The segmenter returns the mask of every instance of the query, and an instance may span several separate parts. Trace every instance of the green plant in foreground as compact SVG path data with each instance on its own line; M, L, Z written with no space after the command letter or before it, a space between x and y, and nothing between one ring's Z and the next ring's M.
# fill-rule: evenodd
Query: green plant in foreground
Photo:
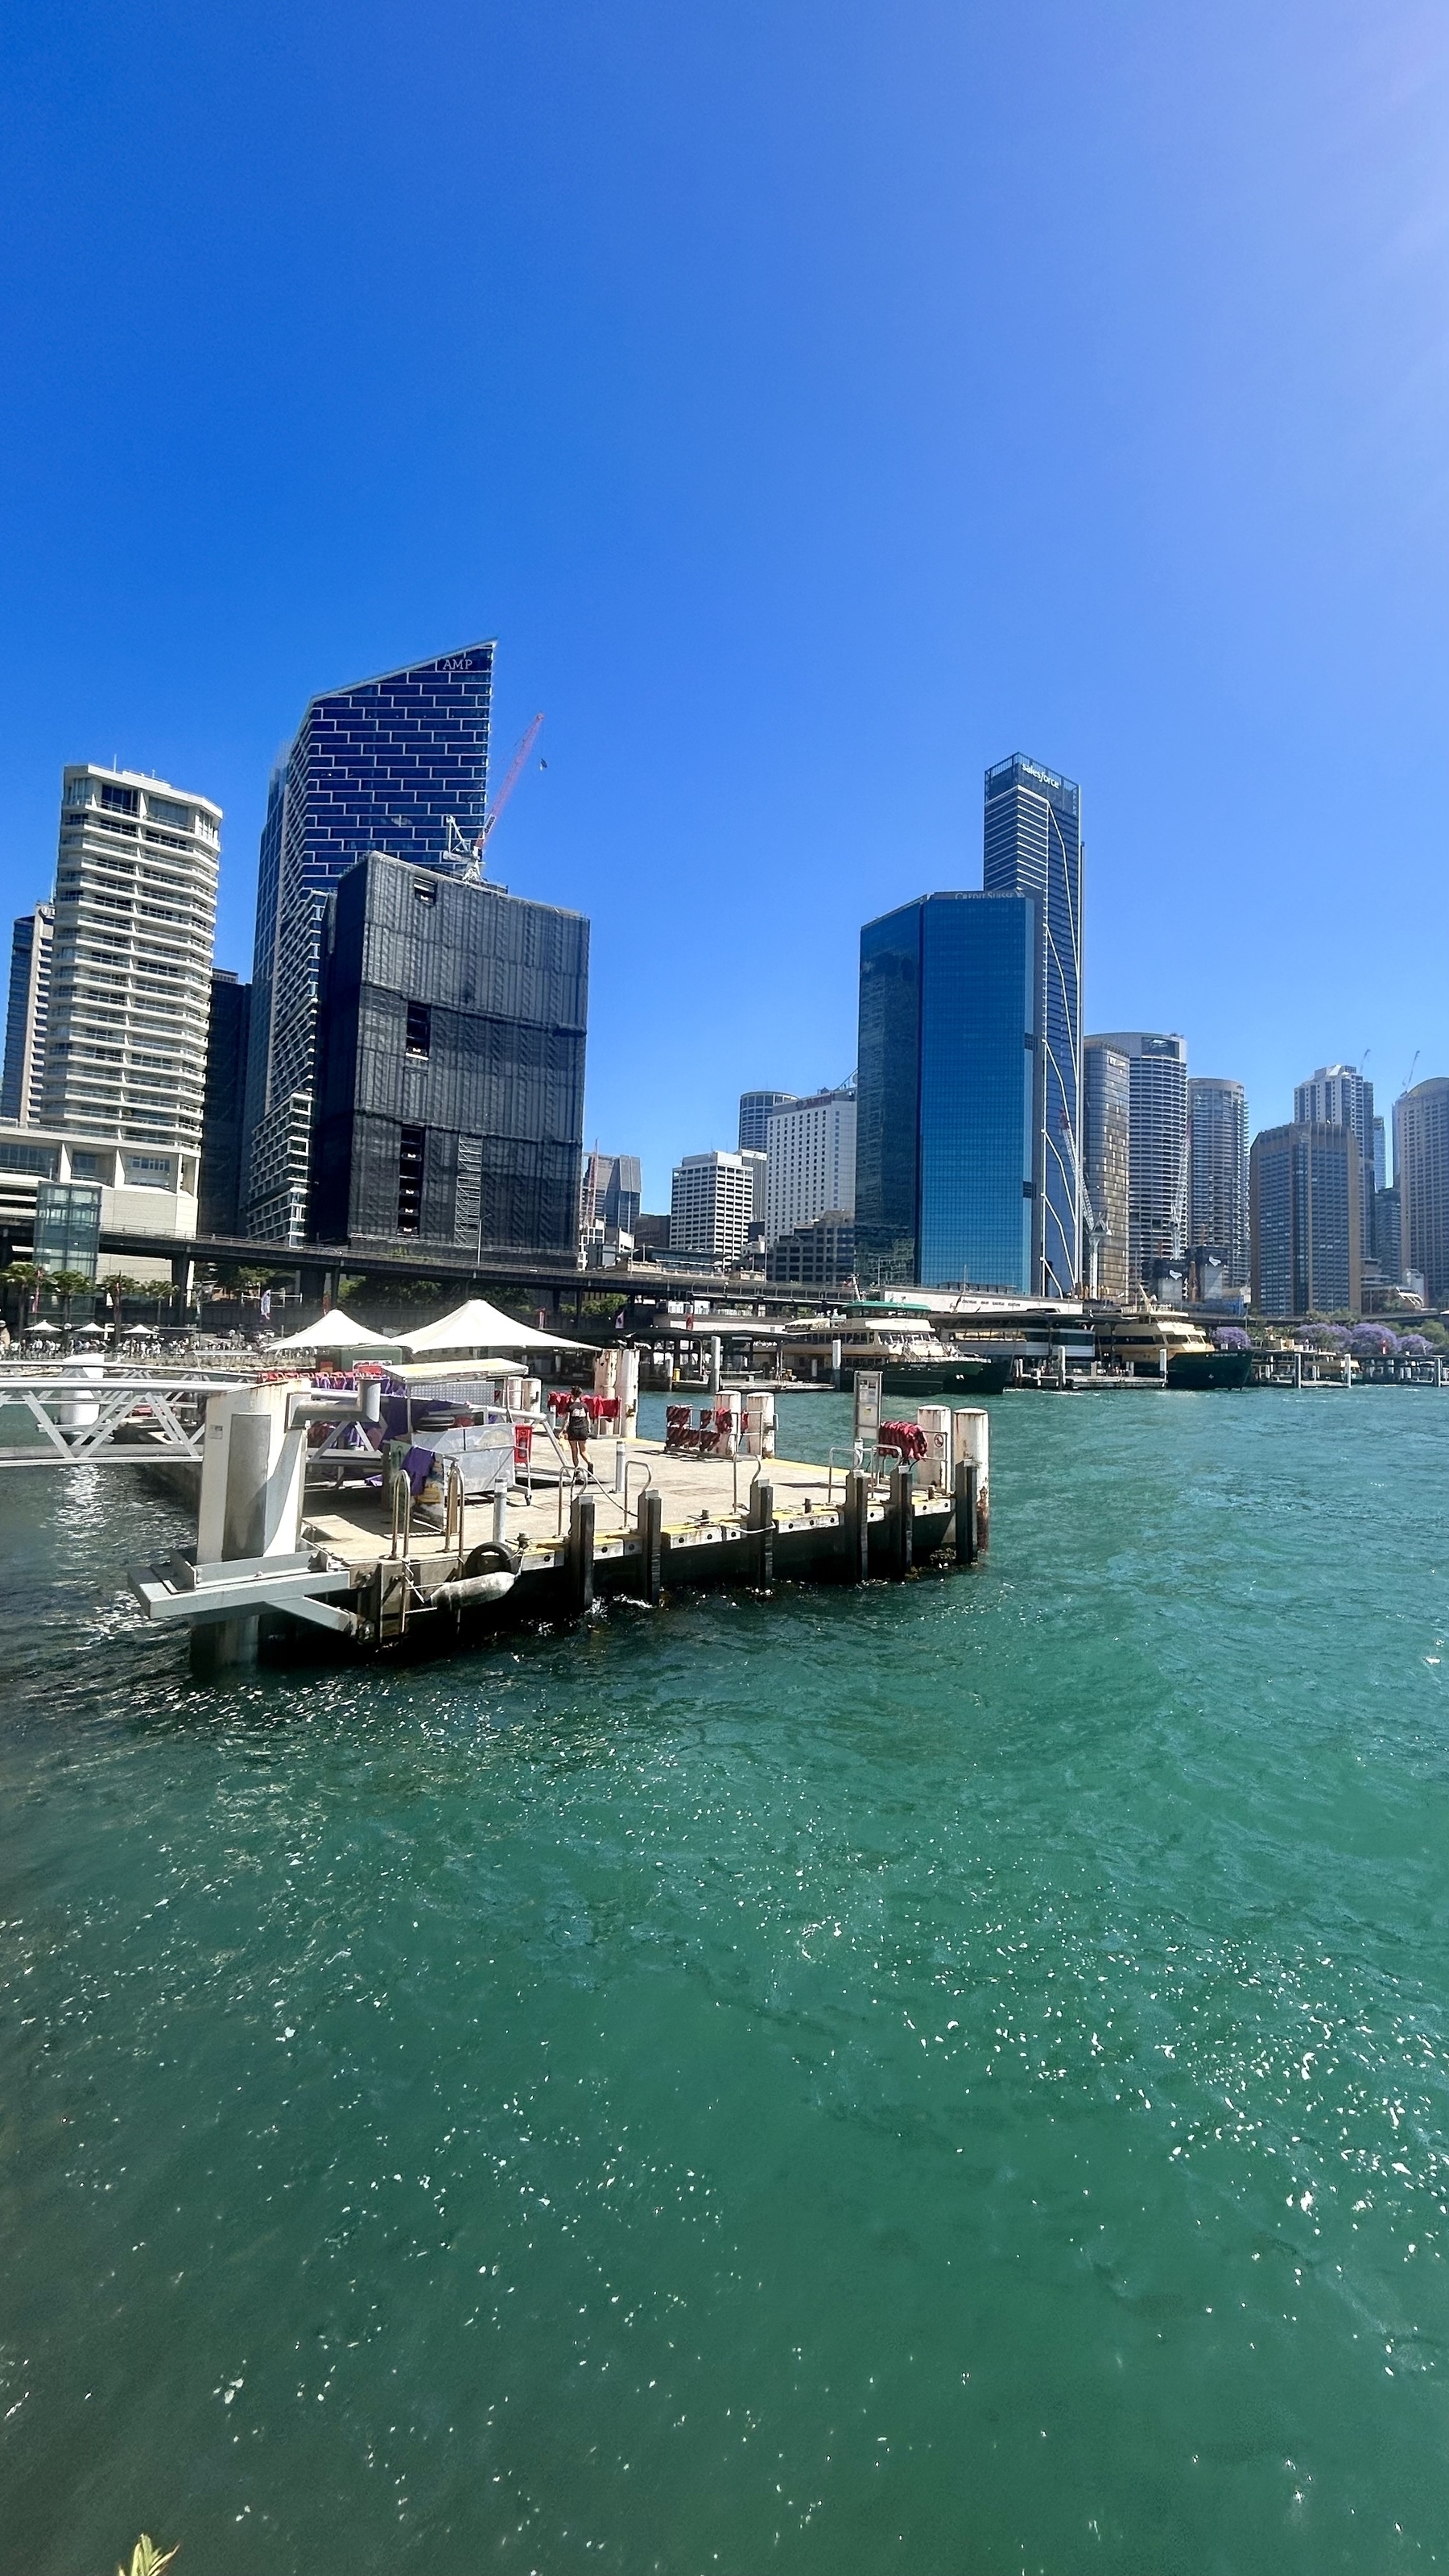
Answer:
M117 2576L162 2576L162 2571L169 2567L177 2555L177 2547L162 2552L149 2536L143 2533L134 2546L129 2571L122 2565L118 2566Z

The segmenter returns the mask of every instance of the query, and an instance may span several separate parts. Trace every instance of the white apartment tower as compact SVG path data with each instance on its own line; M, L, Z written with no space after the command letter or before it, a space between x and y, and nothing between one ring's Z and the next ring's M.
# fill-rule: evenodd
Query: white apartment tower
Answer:
M138 1174L145 1156L200 1151L219 864L221 809L212 801L141 774L80 764L64 771L50 995L40 1111L44 1125L127 1145Z
M684 1157L672 1176L670 1235L670 1254L685 1252L706 1260L739 1261L745 1249L755 1209L755 1164L762 1158L737 1152L713 1151Z
M828 1091L773 1108L767 1121L766 1248L773 1248L781 1239L829 1212L854 1217L855 1204L856 1099L853 1090Z

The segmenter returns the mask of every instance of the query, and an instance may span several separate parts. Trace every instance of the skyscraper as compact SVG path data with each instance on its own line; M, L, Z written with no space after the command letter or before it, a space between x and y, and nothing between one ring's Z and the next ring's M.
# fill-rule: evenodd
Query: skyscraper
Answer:
M42 903L14 921L3 1064L0 1080L0 1119L19 1124L33 1124L39 1116L50 986L54 919L54 904Z
M765 1239L767 1250L784 1236L828 1213L853 1217L855 1196L856 1097L852 1088L828 1091L778 1107L768 1121Z
M1449 1303L1449 1080L1439 1076L1420 1083L1395 1101L1395 1185L1399 1194L1403 1268L1424 1275L1428 1303L1436 1308Z
M1347 1126L1354 1134L1359 1153L1362 1247L1371 1252L1375 1186L1382 1186L1381 1141L1376 1139L1376 1128L1381 1132L1382 1122L1375 1117L1373 1085L1353 1066L1337 1064L1318 1068L1310 1078L1294 1087L1294 1122Z
M1170 1273L1179 1272L1185 1258L1187 1223L1188 1149L1186 1043L1180 1035L1117 1031L1089 1039L1089 1045L1107 1047L1129 1059L1130 1113L1128 1278L1131 1291L1142 1285L1154 1295Z
M856 1159L856 1262L862 1283L909 1281L932 1287L968 1284L1040 1294L1048 1274L1042 1248L1040 978L1038 907L1034 897L984 893L939 893L906 905L862 929Z
M576 1252L581 1172L589 923L575 914L511 896L504 889L374 852L345 873L327 903L321 969L311 1233L315 1239L366 1247L410 1241L463 1250Z
M1018 754L987 771L985 787L983 891L1033 898L1037 907L1037 1025L1042 1054L1036 1182L1041 1198L1039 1288L1045 1293L1071 1297L1077 1286L1081 1267L1082 1027L1082 855L1079 788L1072 782Z
M486 642L315 698L271 782L260 852L247 1093L243 1222L247 1232L262 1239L300 1242L306 1228L321 916L327 893L360 858L375 850L430 868L463 873L465 845L475 839L485 817L493 645Z
M1188 1248L1214 1253L1223 1266L1228 1286L1236 1288L1246 1284L1249 1262L1249 1150L1247 1105L1243 1085L1233 1080L1192 1076L1188 1082L1189 1169Z
M244 1109L250 990L229 970L213 969L206 1064L202 1150L198 1191L198 1228L205 1235L233 1236L238 1232L241 1171L242 1118Z
M770 1116L776 1108L791 1102L796 1096L784 1091L757 1090L743 1093L739 1099L738 1150L765 1153L768 1149L768 1124Z
M715 1150L684 1156L672 1175L669 1250L710 1261L738 1262L743 1255L754 1218L755 1182L753 1163L745 1154Z
M63 773L54 939L40 1115L44 1124L141 1148L200 1150L222 809L208 799L141 774L77 764Z
M1348 1125L1295 1122L1259 1132L1253 1141L1250 1159L1250 1214L1252 1245L1252 1303L1264 1315L1282 1318L1312 1313L1357 1315L1361 1307L1361 1207L1358 1143Z
M1130 1297L1130 1063L1128 1057L1102 1040L1087 1039L1083 1059L1084 1270L1087 1293L1123 1303Z
M639 1157L628 1155L612 1155L595 1150L585 1157L581 1204L581 1234L587 1243L597 1226L603 1228L605 1240L624 1234L632 1238L642 1203L642 1171Z

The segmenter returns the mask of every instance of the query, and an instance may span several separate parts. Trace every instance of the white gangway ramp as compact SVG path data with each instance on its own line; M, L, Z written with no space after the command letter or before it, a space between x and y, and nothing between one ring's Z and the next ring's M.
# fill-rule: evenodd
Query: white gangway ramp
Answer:
M42 1371L0 1368L0 1468L65 1467L109 1465L143 1466L164 1461L202 1462L205 1403L214 1394L249 1382L235 1376L134 1369L109 1370L92 1361L68 1371L65 1364Z

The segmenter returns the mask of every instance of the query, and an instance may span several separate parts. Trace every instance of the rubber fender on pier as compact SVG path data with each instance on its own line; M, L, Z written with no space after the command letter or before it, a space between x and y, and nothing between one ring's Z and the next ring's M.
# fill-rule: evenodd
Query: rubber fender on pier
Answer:
M517 1578L519 1560L515 1552L501 1541L485 1541L474 1547L467 1558L462 1576L438 1586L431 1598L439 1605L456 1608L499 1601L510 1592Z

